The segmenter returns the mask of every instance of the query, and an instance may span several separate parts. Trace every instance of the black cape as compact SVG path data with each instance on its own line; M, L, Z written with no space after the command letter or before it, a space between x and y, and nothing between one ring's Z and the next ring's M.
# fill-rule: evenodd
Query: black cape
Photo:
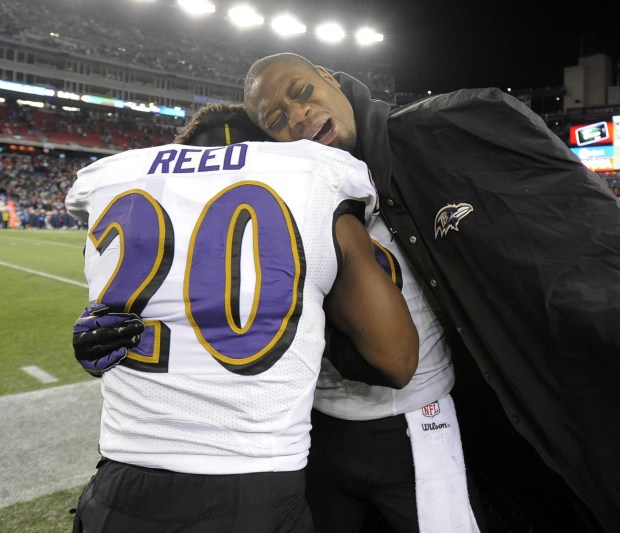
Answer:
M554 512L578 530L620 532L620 250L620 204L600 177L587 169L527 106L498 89L472 89L431 97L391 112L385 102L371 101L367 89L352 77L338 72L336 76L354 108L358 130L357 155L368 164L379 193L382 213L412 264L450 314L465 350L456 355L458 408L466 456L481 472L480 483L507 495L539 530L553 531ZM573 511L569 512L566 504L575 498Z

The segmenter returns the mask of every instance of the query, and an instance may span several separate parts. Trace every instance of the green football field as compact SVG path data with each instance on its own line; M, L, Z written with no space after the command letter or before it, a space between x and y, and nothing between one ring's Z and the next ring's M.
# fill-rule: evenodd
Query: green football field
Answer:
M19 393L52 386L63 385L88 378L73 359L71 343L72 323L89 301L83 270L83 248L86 236L85 231L28 231L1 230L0 235L0 321L2 327L2 349L0 357L0 395ZM25 370L34 367L55 378L53 382L45 383Z
M0 328L1 332L0 371L0 400L15 405L13 400L27 402L38 391L94 380L83 372L74 359L71 344L72 323L88 302L88 295L83 270L82 252L86 236L85 231L0 230ZM79 485L0 508L0 531L7 533L41 532L50 533L70 531L71 519L66 510L73 505L81 489ZM0 419L0 434L4 434L9 426L4 412ZM2 494L11 493L11 480L3 480ZM0 464L0 469L5 470L6 465Z

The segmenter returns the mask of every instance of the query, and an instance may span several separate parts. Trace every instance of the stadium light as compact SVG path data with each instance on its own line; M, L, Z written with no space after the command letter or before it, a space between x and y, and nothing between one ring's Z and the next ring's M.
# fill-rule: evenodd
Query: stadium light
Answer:
M54 96L56 90L46 87L29 85L6 81L0 80L0 89L17 92L37 95L38 96Z
M274 18L271 23L273 30L278 34L285 37L306 33L306 26L300 22L294 17L288 14L282 14Z
M33 107L42 108L45 106L45 103L40 101L35 101L18 99L17 98L16 103L21 106L29 106Z
M370 28L366 27L360 29L356 34L356 38L358 43L363 46L367 46L373 44L383 41L383 34L378 33Z
M339 24L329 22L331 23L325 23L317 27L316 32L317 37L321 40L326 42L333 43L337 43L343 40L345 36L345 32Z
M214 13L216 9L214 4L207 0L177 0L179 5L187 12L193 15L197 16Z
M247 5L240 5L232 8L228 11L228 15L232 23L242 28L245 28L262 25L264 22L264 18L260 15L251 7Z
M60 98L74 100L80 100L80 95L70 92L58 90L56 94L57 97Z

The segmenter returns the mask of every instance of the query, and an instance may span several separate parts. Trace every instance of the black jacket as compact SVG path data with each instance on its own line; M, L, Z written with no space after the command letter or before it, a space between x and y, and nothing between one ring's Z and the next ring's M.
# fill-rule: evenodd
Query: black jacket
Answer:
M620 247L620 205L601 178L589 171L528 107L497 89L464 90L428 98L390 113L388 104L372 100L363 85L344 73L336 76L353 105L358 129L357 155L368 164L380 196L382 213L411 262L448 311L465 346L474 359L485 381L495 392L507 417L514 429L531 444L543 462L528 475L536 475L548 465L581 498L608 532L620 532ZM464 392L472 401L460 403L464 419L474 420L493 411L473 405L483 384L481 380ZM485 449L464 441L466 436L478 434L488 447L496 430L479 422L474 432L463 427L464 447ZM514 441L505 438L497 457L520 459L514 453L522 445L513 430ZM531 490L539 480L527 479ZM517 454L528 455L528 445Z

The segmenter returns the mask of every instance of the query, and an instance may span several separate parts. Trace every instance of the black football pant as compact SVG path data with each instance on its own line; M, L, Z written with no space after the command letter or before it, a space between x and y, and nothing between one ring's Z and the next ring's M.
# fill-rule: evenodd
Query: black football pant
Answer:
M305 484L303 471L285 472L272 472L232 475L195 475L138 467L104 459L99 463L97 472L80 496L72 533L313 533L312 519L304 496Z
M314 520L316 533L414 533L419 532L415 491L415 472L407 422L404 415L399 415L372 421L350 421L338 419L313 410L312 417L311 446L306 474L307 496ZM486 532L484 515L476 498L477 494L473 486L469 486L471 504L481 532Z
M395 532L415 533L419 531L415 495L415 476L410 439L407 435L407 423L404 416L392 417L370 421L348 421L334 418L313 409L312 416L311 447L306 473L307 495L317 533L355 533L375 531L374 523L380 515Z

